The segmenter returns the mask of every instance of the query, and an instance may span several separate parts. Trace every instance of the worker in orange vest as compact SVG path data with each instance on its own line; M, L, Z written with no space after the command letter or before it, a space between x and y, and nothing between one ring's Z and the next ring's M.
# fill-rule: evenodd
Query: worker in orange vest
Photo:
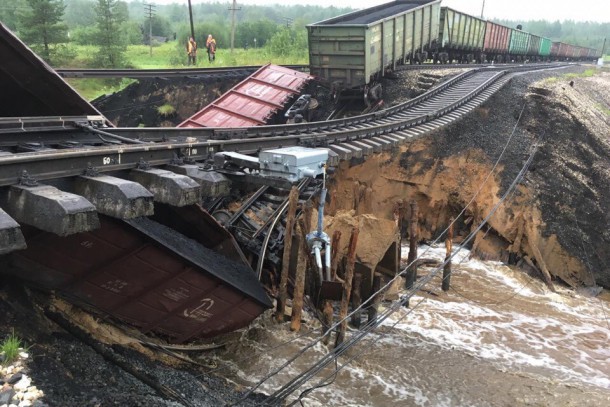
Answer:
M208 51L209 62L211 62L216 59L215 58L216 46L216 42L214 38L213 39L212 34L209 34L206 43L207 53Z
M191 65L191 61L193 65L196 65L196 57L197 45L193 37L190 37L188 42L187 43L188 64L189 65Z

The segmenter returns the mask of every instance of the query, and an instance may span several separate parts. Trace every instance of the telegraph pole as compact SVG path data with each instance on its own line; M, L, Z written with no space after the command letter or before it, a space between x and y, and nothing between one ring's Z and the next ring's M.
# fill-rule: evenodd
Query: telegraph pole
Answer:
M190 19L191 36L195 41L195 36L193 20L193 16L192 9L191 0L188 0L189 15Z
M233 0L232 7L229 7L229 12L230 10L232 14L231 27L231 53L233 53L234 45L235 27L236 11L242 10L241 9L241 7L237 8L236 0Z
M481 19L483 19L484 15L485 0L483 0L482 5L481 15Z
M150 57L152 57L152 18L156 12L155 8L156 6L152 4L144 4L145 12L145 17L148 17L149 21L149 41L150 53Z

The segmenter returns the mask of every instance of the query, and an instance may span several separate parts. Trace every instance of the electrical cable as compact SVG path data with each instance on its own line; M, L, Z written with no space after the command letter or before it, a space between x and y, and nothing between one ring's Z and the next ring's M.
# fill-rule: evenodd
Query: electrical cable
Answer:
M323 337L327 335L339 326L345 320L349 318L373 300L375 295L384 291L409 269L418 259L431 249L427 249L415 259L412 263L408 264L405 268L359 306L341 320L335 323L322 335L318 338L312 341L289 359L279 367L259 380L237 403L246 399L266 381L280 372L311 348L321 341ZM499 164L509 145L513 137L524 112L526 105L524 104L512 131L494 165L471 199L455 218L453 222L433 241L433 244L439 241L449 229L474 201ZM477 231L485 224L483 223Z
M306 372L301 374L297 377L272 394L269 399L273 402L283 400L290 394L300 387L328 364L325 357ZM504 202L511 191L525 174L533 160L536 150L534 150L525 164L509 188L500 200L492 209L487 216L473 232L472 231L465 241L466 245L471 240L472 240L490 218ZM433 278L451 259L457 255L458 250L445 260L445 262L428 275L421 280L423 280L410 295L403 296L397 304L403 305L416 292ZM349 348L357 343L368 334L367 329L363 332L355 335L330 354L332 358L337 357ZM394 312L397 308L394 304L383 315L370 324L371 330L378 326Z

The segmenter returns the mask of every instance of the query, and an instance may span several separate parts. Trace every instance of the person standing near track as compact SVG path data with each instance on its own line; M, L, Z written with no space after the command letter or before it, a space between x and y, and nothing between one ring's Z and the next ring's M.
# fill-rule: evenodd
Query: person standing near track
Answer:
M187 43L187 45L188 65L192 65L190 64L196 65L196 56L197 46L196 42L193 37L190 37Z
M207 53L208 51L209 62L211 62L215 60L216 45L216 41L215 40L212 36L212 34L209 34L206 43Z

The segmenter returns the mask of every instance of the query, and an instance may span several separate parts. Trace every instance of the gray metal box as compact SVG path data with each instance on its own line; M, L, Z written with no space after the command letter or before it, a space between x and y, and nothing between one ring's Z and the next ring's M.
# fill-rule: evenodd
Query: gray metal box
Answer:
M295 182L305 177L315 177L323 173L323 165L328 161L328 150L295 146L291 147L262 151L259 155L259 163L262 176L279 177Z

